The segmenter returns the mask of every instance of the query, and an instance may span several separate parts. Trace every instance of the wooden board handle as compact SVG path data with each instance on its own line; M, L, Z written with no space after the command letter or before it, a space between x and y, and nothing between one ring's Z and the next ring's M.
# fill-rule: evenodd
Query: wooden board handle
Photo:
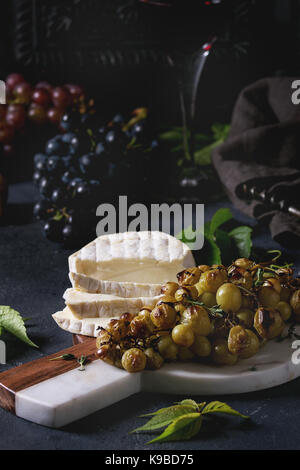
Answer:
M10 411L15 412L15 397L16 393L29 387L62 374L78 367L78 362L75 360L59 360L51 361L50 359L66 354L71 354L77 357L86 356L89 362L97 359L96 354L95 338L87 338L84 342L75 345L48 356L46 356L0 373L0 406Z
M140 374L129 374L125 371L109 365L96 358L96 351L95 338L85 338L85 341L51 355L8 370L0 374L0 406L27 420L50 427L60 427L85 416L140 391L141 385ZM49 360L64 354L72 354L77 358L83 355L87 357L88 361L82 372L76 359L68 360L59 359L54 361Z

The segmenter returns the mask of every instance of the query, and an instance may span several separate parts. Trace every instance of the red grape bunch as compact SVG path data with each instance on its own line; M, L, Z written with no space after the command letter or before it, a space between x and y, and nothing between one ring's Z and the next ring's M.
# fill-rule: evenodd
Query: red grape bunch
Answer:
M6 105L0 105L0 144L5 155L13 153L15 139L25 131L26 125L30 122L34 124L41 125L47 123L52 123L58 126L64 113L67 109L84 100L84 92L81 86L74 84L68 84L61 86L54 86L45 81L41 81L34 86L25 80L25 78L20 73L12 73L6 79Z

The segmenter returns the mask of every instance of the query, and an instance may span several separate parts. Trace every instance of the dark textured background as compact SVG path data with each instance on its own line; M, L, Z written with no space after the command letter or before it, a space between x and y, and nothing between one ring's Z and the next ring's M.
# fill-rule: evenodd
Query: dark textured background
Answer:
M271 389L243 395L219 396L214 398L226 401L241 412L253 417L250 423L242 422L238 419L218 419L215 424L190 442L145 446L147 435L128 435L129 431L142 424L137 416L169 405L183 396L141 393L58 430L49 429L20 419L0 409L0 449L103 449L107 450L160 449L188 450L197 449L292 449L299 448L300 402L300 378L290 383ZM67 258L70 252L44 239L39 224L30 222L30 202L36 198L31 184L21 184L10 188L10 223L0 231L0 298L2 303L12 306L26 316L30 317L28 332L33 341L40 346L39 350L32 349L8 336L3 337L7 341L8 359L7 366L0 366L0 371L60 350L71 345L71 335L58 328L50 315L63 307L62 293L69 286ZM255 229L255 246L265 248L278 248L264 228ZM209 219L218 207L231 207L226 200L206 207L206 218ZM300 269L300 251L286 254L292 256L296 263L296 268ZM251 221L234 210L236 219L246 223ZM210 400L209 397L200 396L199 401Z
M198 46L207 35L208 23L196 17L184 22L169 35L170 21L144 26L150 19L141 18L136 13L137 0L12 0L1 3L0 28L0 80L13 71L24 73L26 78L35 82L43 79L59 84L71 81L82 83L97 100L101 113L109 118L117 111L130 110L137 106L148 104L159 122L180 123L177 89L175 78L165 65L163 50L164 38L170 38L168 48L177 49L186 45ZM167 405L178 399L175 395L138 394L59 430L48 429L19 419L0 409L0 449L173 449L177 450L206 449L299 449L300 401L300 378L288 384L269 390L248 394L219 398L253 418L251 423L242 423L237 419L227 420L219 419L215 427L189 442L145 447L147 436L127 434L142 422L136 416ZM0 303L12 306L31 319L28 324L30 337L40 346L39 350L31 349L9 336L4 336L8 351L7 366L0 366L0 370L15 366L71 345L71 335L59 329L50 315L63 307L62 293L69 286L67 259L70 252L44 239L40 226L31 220L32 202L36 197L30 184L10 187L10 204L6 225L0 228ZM243 6L252 3L255 7L244 25L242 19L234 28L231 16L221 16L216 23L234 36L234 42L247 41L247 54L235 55L229 45L210 57L202 78L198 101L197 128L204 131L215 121L229 122L233 105L241 89L258 78L275 75L297 75L299 71L299 0L224 1L228 4ZM43 147L36 135L28 137L29 142L23 142L20 158L27 154L31 162L33 153ZM255 230L255 245L264 248L278 247L271 240L268 232L262 227ZM208 219L218 207L231 207L226 200L205 208ZM13 163L16 176L23 178L20 165ZM300 268L300 253L292 252L291 256ZM238 220L248 222L240 213L234 212ZM208 397L197 397L202 401Z
M277 74L296 75L299 71L300 33L300 0L224 0L222 5L214 7L202 7L195 13L190 4L204 4L203 0L190 0L184 3L184 11L176 15L171 9L145 6L137 0L39 0L12 0L1 4L0 31L0 79L13 71L21 71L28 80L35 82L44 79L54 83L79 82L98 100L100 111L111 116L118 109L132 109L139 104L149 105L157 115L157 119L177 122L180 117L176 83L166 64L166 53L176 53L184 48L195 49L215 33L220 37L215 52L210 58L202 79L198 101L198 125L205 128L215 121L229 121L233 105L239 92L243 87L261 77ZM247 50L246 54L241 52L240 45Z

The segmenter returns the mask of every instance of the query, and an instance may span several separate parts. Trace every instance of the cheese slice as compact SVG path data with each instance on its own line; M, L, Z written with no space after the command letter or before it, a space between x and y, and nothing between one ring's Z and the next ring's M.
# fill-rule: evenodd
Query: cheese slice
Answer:
M155 284L161 284L168 281L176 281L176 274L187 267L196 266L192 253L187 245L168 234L156 231L143 231L141 232L127 232L100 236L96 239L69 257L69 270L73 273L82 274L95 279L100 280L123 282L133 282Z
M56 312L52 316L58 326L64 330L74 334L79 334L93 337L97 337L99 332L98 328L101 327L105 328L111 319L112 318L90 318L80 319L76 318L67 306L63 311Z
M69 273L69 277L73 288L87 292L92 293L110 294L125 298L138 297L153 297L161 294L161 284L147 284L131 282L122 282L102 280L98 280L83 274L73 273Z
M146 305L153 308L161 296L149 297L125 298L107 294L100 294L88 293L71 288L66 290L63 297L67 306L77 318L83 318L110 317L119 316L125 312L129 312L134 314L138 313L141 308Z

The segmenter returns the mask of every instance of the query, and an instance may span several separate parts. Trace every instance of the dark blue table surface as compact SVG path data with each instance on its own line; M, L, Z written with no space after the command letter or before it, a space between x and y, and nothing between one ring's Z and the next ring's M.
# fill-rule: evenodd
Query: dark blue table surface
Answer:
M191 441L151 445L145 446L148 436L140 434L133 435L128 433L143 422L138 416L173 403L185 397L171 395L140 393L96 413L58 430L46 428L17 418L0 408L0 449L84 449L125 450L146 449L150 450L237 449L295 449L300 447L299 427L300 423L300 378L273 389L246 394L215 397L227 402L241 412L252 417L251 422L242 422L238 419L219 419L217 423ZM70 252L62 247L46 240L42 234L39 223L30 222L31 204L36 196L31 185L26 183L10 188L10 213L8 226L0 227L0 304L9 305L21 312L23 316L32 318L28 324L30 337L41 347L37 350L28 347L8 335L3 337L7 343L7 366L0 366L3 370L60 350L71 345L71 335L58 328L51 317L52 313L63 308L62 294L69 285L67 259ZM234 210L228 200L207 205L205 211L207 221L218 207L231 207L236 220L253 225L253 221ZM255 232L254 242L256 246L270 249L279 247L271 239L267 229L261 228ZM298 251L292 253L296 268L300 266L300 255ZM210 401L210 397L197 397L198 401Z

